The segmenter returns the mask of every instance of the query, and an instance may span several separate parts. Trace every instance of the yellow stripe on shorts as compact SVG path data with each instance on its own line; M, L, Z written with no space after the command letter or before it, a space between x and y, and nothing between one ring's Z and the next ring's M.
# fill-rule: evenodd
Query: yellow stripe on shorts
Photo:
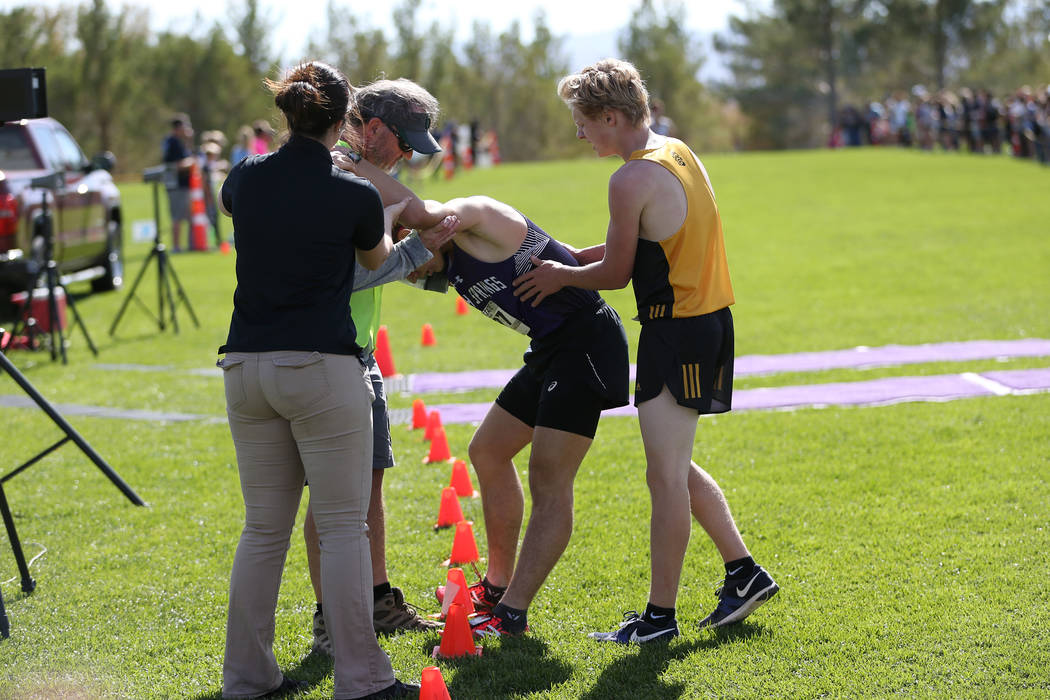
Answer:
M683 382L683 391L685 399L696 399L701 398L701 390L700 367L698 363L682 364Z

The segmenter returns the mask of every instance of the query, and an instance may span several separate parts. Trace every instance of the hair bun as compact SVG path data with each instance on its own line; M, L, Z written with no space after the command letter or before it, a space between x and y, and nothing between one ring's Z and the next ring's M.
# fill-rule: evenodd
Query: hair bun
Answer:
M274 95L275 104L284 113L291 131L315 136L322 133L345 117L352 89L348 81L338 70L319 62L311 62L297 66L288 73L284 80L278 82L266 80L266 84Z
M275 103L282 111L300 114L308 107L318 105L323 101L323 97L316 87L302 80L298 80L285 85L275 97Z

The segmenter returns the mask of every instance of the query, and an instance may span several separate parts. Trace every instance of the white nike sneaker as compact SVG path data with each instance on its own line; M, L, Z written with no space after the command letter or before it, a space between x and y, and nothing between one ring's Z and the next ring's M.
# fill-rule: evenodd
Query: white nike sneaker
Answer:
M745 575L726 577L722 586L717 592L719 602L715 610L699 623L699 627L718 627L741 621L778 592L779 587L769 574L761 566L757 566Z
M598 641L625 644L642 644L659 641L667 641L679 635L679 629L676 620L671 620L667 626L659 627L645 621L635 610L624 612L624 621L619 625L618 629L611 632L593 632L588 634L589 637Z

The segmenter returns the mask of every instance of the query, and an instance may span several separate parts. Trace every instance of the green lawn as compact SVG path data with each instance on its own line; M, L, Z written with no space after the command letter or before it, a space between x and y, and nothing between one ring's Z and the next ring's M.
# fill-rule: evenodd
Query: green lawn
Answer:
M1050 589L1047 552L1050 548L1050 393L880 407L734 413L700 421L694 456L724 487L747 544L783 587L779 596L742 624L728 630L700 632L694 624L713 607L722 569L713 546L695 526L678 604L684 636L666 646L626 649L593 644L583 633L615 626L624 610L645 606L648 581L648 502L641 445L633 418L605 418L576 483L576 531L566 553L530 609L531 635L521 640L486 641L483 657L439 663L454 698L652 698L828 696L1044 697L1050 694ZM41 353L12 352L10 358L49 399L57 403L204 414L216 420L164 423L76 416L72 423L150 505L136 509L70 444L3 484L27 555L39 587L29 596L20 592L14 558L0 541L0 581L13 635L0 643L0 698L215 698L219 692L229 570L243 515L232 444L224 420L221 378L186 372L213 366L232 307L234 253L173 255L172 261L201 322L198 329L180 307L180 333L164 332L134 303L112 338L107 331L127 292L78 298L78 306L101 353L96 359L74 329L67 367ZM734 308L738 355L983 339L1050 338L1050 170L1011 160L889 150L721 155L704 158L721 206L737 302ZM604 239L607 179L614 161L507 165L421 186L427 198L484 192L517 206L555 236L580 246ZM394 284L385 292L384 314L399 372L518 367L526 340L473 313L457 317L452 299ZM394 427L398 466L386 479L391 580L422 608L436 609L432 588L443 581L452 535L431 530L449 469L421 463L427 449L417 433ZM292 541L277 617L277 659L295 676L315 681L308 698L331 697L331 665L307 660L313 599L299 534ZM746 378L739 388L863 380L878 377L1050 366L1050 357ZM40 411L1 407L0 474L30 458L61 434ZM401 678L417 680L439 635L411 634L382 640ZM153 218L147 186L127 184L127 221ZM464 458L472 426L448 425L452 453ZM630 289L605 295L626 320L633 316ZM426 398L428 403L492 400L495 391ZM485 552L480 502L462 502ZM149 246L128 246L128 278L138 273ZM156 311L154 271L150 269L137 297ZM168 366L142 372L102 370L100 363ZM439 345L420 347L422 323L432 323ZM5 377L0 396L22 393ZM396 395L391 403L405 409L414 397ZM625 323L633 346L639 326Z

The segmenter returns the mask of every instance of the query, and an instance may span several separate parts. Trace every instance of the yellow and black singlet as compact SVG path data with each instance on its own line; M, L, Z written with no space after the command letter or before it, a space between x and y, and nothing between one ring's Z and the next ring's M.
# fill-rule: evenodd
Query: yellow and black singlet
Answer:
M720 216L711 186L697 159L683 142L668 138L664 144L654 149L634 151L628 160L647 160L660 164L680 180L687 199L687 212L683 225L675 234L659 242L639 239L633 270L633 285L640 322L645 323L655 319L693 317L717 311L734 303Z

